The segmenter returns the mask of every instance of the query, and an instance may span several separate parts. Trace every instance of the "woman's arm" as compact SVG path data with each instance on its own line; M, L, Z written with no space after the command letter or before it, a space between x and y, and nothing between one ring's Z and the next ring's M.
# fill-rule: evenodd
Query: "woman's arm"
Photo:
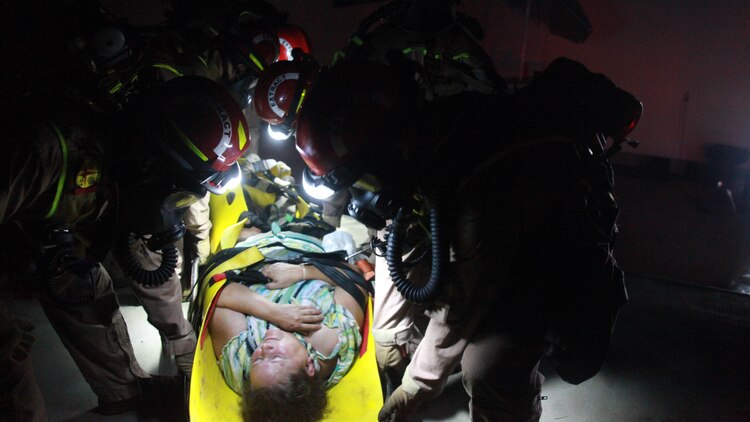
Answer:
M361 326L364 320L364 312L357 302L355 298L344 289L336 285L332 280L313 265L293 264L278 262L263 267L261 271L270 281L265 285L270 289L278 289L290 286L298 281L311 279L323 281L335 287L334 296L334 300L349 310L355 317ZM361 273L361 271L356 265L346 264L356 272ZM362 293L365 297L369 294L357 284L356 286Z
M279 289L288 287L301 280L320 280L334 286L337 286L330 278L313 265L299 264L291 264L282 262L279 262L264 266L261 270L262 274L270 280L265 286L270 289ZM355 265L345 264L358 273L362 271ZM368 293L363 290L364 295Z
M321 280L333 285L332 281L315 267L311 265L293 264L279 262L268 265L265 265L260 272L270 280L265 286L270 289L279 289L288 287L301 280L316 279Z
M231 310L267 321L286 331L305 333L317 330L321 327L320 322L324 319L318 307L306 305L283 305L274 303L246 286L230 282L222 291L216 303L217 307Z

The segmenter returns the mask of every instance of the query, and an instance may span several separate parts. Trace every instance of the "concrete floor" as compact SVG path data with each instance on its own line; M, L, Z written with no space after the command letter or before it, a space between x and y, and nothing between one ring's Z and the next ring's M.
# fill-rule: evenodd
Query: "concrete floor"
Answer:
M750 315L747 311L750 296L685 284L631 277L628 282L632 301L622 311L615 332L609 359L598 376L578 386L569 385L560 380L552 369L542 365L546 378L542 394L546 397L542 422L562 420L580 422L620 421L625 422L650 421L750 421ZM157 386L156 405L141 411L106 418L89 412L96 406L96 399L57 337L34 299L18 299L9 303L10 310L34 323L37 341L33 350L34 367L45 399L51 421L186 421L181 400L183 387L178 381ZM148 372L167 376L177 374L174 365L162 355L157 331L147 323L144 312L127 290L120 290L122 308L139 361ZM460 382L460 375L454 375L441 398L423 406L411 420L418 421L468 421L467 399ZM360 241L363 233L357 232L355 238Z

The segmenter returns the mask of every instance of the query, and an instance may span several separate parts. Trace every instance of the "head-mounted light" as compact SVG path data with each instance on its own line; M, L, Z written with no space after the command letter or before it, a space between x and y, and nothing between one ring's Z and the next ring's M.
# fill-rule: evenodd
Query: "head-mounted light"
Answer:
M267 130L268 135L271 139L279 141L283 141L287 139L291 136L293 131L285 126L281 125L275 125L269 124Z
M303 171L303 187L306 193L315 199L324 200L332 196L335 192L335 190L328 186L324 177L315 175L306 167Z
M225 172L217 172L202 181L201 185L213 194L221 195L240 184L242 176L239 163L235 162L229 170Z

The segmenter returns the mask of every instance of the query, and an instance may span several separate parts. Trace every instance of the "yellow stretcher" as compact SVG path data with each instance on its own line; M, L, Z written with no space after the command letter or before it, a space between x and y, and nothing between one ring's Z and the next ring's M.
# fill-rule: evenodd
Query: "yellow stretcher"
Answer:
M213 275L220 274L229 270L247 267L264 259L260 251L254 247L245 250L215 268L201 280L202 286L202 297L196 299L200 303L201 322L190 384L189 403L190 421L224 421L228 422L241 420L241 397L227 386L217 364L210 336L206 327L207 316L212 308L211 306L225 282L212 280ZM361 355L350 371L339 384L328 391L329 402L325 420L335 422L364 421L376 421L378 413L383 403L381 387L375 357L375 346L371 332L372 310L372 302L368 300L368 311ZM216 243L214 252L234 245L237 237L233 232L239 233L234 223L238 219L224 218L222 235ZM220 207L212 207L211 212L222 211ZM212 218L216 227L218 221Z

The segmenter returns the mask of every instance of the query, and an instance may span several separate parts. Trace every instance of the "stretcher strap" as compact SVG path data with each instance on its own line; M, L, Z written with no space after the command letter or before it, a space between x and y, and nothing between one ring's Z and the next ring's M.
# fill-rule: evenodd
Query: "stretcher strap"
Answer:
M196 302L196 311L191 319L196 330L208 320L208 312L212 309L219 295L218 291L212 298L212 296L217 288L216 283L220 281L224 281L225 277L221 278L223 274L228 271L248 267L265 259L260 251L256 246L244 249L238 248L229 249L219 253L210 259L206 269L200 278L201 282ZM212 302L208 309L203 306L210 299ZM207 309L202 313L199 311L203 309Z
M363 293L356 287L358 286L362 288L371 295L374 295L374 290L371 284L367 283L362 275L352 269L342 262L328 259L315 258L307 256L302 259L303 263L309 264L314 266L333 281L336 285L342 288L356 300L365 313L367 309L367 299Z
M218 289L218 290L212 299L208 309L204 318L204 324L210 321L215 310L216 305L221 294L223 290L229 283L223 283ZM206 339L206 335L209 330L203 329L200 333L199 344L199 348L202 349L204 345ZM218 279L216 282L220 282Z

